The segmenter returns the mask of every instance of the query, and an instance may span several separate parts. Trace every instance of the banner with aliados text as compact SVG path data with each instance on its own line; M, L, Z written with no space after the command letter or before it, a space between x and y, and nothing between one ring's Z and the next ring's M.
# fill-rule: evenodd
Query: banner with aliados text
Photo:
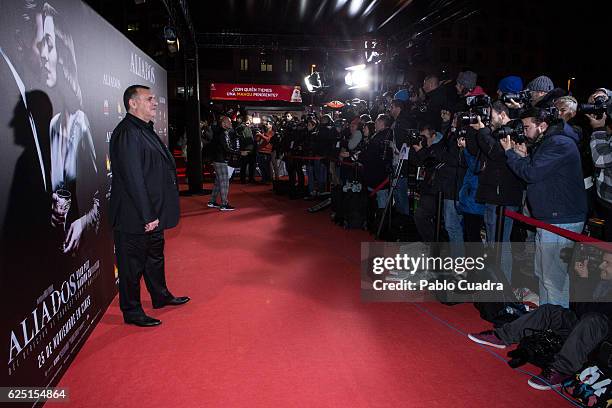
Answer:
M2 316L0 320L0 386L53 386L57 383L101 317L115 295L117 274L114 264L112 233L107 218L111 174L108 157L108 144L112 131L126 113L122 98L125 88L133 84L148 85L157 96L159 104L155 125L158 134L167 142L167 84L165 71L86 5L75 0L50 0L43 2L20 0L0 0L0 169L0 304Z
M210 99L215 100L255 101L281 101L295 103L302 103L301 86L277 85L243 84L215 83L211 83L210 88Z

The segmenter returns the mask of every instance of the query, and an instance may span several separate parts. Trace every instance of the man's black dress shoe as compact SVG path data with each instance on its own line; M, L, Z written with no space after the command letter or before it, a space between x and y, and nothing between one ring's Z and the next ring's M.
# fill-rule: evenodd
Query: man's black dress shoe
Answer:
M190 299L190 298L186 296L181 296L183 297L175 297L168 299L163 303L161 304L153 304L153 308L156 309L163 308L163 307L168 305L175 306L184 304L191 300Z
M137 326L144 327L149 327L156 326L161 324L161 321L157 319L144 315L143 316L133 317L132 318L124 317L124 322L127 324L133 324Z

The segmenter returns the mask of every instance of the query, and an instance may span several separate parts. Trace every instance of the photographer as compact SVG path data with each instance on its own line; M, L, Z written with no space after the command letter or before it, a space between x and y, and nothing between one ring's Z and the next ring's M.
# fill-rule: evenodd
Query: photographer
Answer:
M519 92L520 93L523 89L523 82L521 78L517 76L509 76L502 78L498 84L498 88L497 92L498 100L504 101L504 95L516 95L520 96ZM509 108L509 117L512 119L518 119L520 115L520 109L516 108L513 108L509 106L511 103L505 105ZM513 100L508 102L520 102L520 97L518 101Z
M363 167L363 180L369 191L372 191L383 183L387 179L392 162L392 153L389 146L393 136L393 134L390 128L392 121L391 117L385 114L380 114L375 121L375 129L376 133L371 137L365 149L360 155L359 160ZM385 207L388 194L386 189L382 188L376 194L378 208L382 209Z
M530 155L527 151L526 145L513 142L509 136L500 140L500 144L506 152L507 164L514 173L527 183L527 196L532 216L536 219L578 233L582 232L587 212L586 197L582 175L578 145L578 136L571 127L561 120L556 119L548 110L533 108L522 114L526 140L533 146ZM540 304L548 303L568 307L569 297L569 283L567 267L560 258L561 248L571 245L571 241L541 228L536 228L536 243L535 274L539 279Z
M409 130L414 128L416 124L411 117L408 107L409 93L404 90L396 92L395 98L392 102L391 115L395 121L392 126L393 134L393 143L390 145L393 150L393 165L395 169L394 174L397 170L397 167L400 163L400 153L403 145L410 146L409 139ZM409 167L408 163L403 163L401 169L399 169L399 178L394 193L395 208L397 212L409 216L408 181Z
M578 101L573 96L563 96L554 100L554 105L559 114L559 118L569 124L580 137L579 150L581 155L582 173L587 197L588 215L592 214L593 205L596 195L596 193L593 181L593 177L595 170L591 154L591 150L589 144L589 138L583 136L583 129L576 124L577 115Z
M417 230L423 242L434 242L435 238L435 223L437 195L447 180L444 179L440 171L445 165L444 161L447 152L447 148L432 126L425 125L420 130L420 135L418 143L414 143L411 147L415 152L409 156L409 164L418 168L417 174L419 197L419 206L415 213L414 218Z
M237 120L238 124L235 129L235 132L239 140L240 149L240 180L241 184L245 184L247 180L246 178L247 174L247 166L249 170L249 177L248 179L249 183L255 183L256 159L256 145L251 128L246 123L246 114L245 117Z
M281 139L281 145L280 149L284 157L289 179L290 198L295 199L304 193L305 182L304 173L302 169L303 165L303 160L299 158L303 153L306 129L292 121L287 121L284 133ZM297 179L297 187L296 184L296 177Z
M318 140L320 144L321 155L326 157L329 162L330 169L335 168L336 162L335 163L336 156L334 156L337 133L332 118L329 114L321 115L318 131ZM331 180L333 185L333 180Z
M307 160L306 165L308 180L308 188L309 196L304 199L311 199L319 195L319 193L325 191L327 178L327 167L320 158L315 160ZM321 157L325 155L325 141L319 134L317 120L313 117L309 117L306 122L307 128L307 142L308 148L306 152L307 155L312 156Z
M487 234L487 242L491 243L495 242L497 213L499 206L503 206L512 211L517 211L522 202L524 184L510 169L507 165L505 152L499 142L499 138L509 133L514 136L522 130L522 122L512 122L509 116L509 110L501 101L497 101L492 104L490 112L490 127L485 127L479 115L477 124L471 124L472 128L478 131L476 138L477 144L480 150L481 170L478 176L478 188L476 196L476 200L485 204L484 215L484 222ZM512 255L510 245L502 245L502 269L508 281L512 282ZM512 218L505 216L504 221L502 242L509 243L513 222Z
M420 125L431 126L437 131L441 131L441 112L443 108L449 104L446 90L440 86L440 82L438 77L434 75L427 75L423 82L423 89L425 93L425 100L420 109L419 123Z
M534 79L528 83L526 89L529 90L531 97L531 106L538 108L547 108L553 106L554 100L562 96L566 95L566 91L560 88L555 88L555 87L552 81L549 77L543 75Z
M271 162L272 144L270 143L275 133L272 123L265 124L265 132L258 132L256 136L257 150L257 160L262 178L262 183L269 183L271 180Z
M598 199L598 211L606 222L605 227L605 240L612 243L612 139L610 131L609 114L611 110L608 105L607 113L603 113L599 119L597 115L587 114L593 131L590 141L590 146L593 163L598 170L598 174L596 178L596 187ZM594 103L597 98L606 103L611 103L612 92L606 89L598 89L589 99L589 103Z
M588 274L588 264L577 265L577 272L578 276L573 283L582 290L587 290L593 294L593 302L571 303L571 309L564 308L557 305L544 305L532 312L525 314L517 319L496 329L467 335L471 340L477 343L503 349L512 344L519 343L529 330L552 330L555 334L565 337L561 350L555 354L552 363L543 369L540 375L531 377L528 383L531 387L541 390L547 390L560 387L562 383L583 367L588 360L589 354L597 348L602 341L609 337L610 331L610 320L612 316L612 303L609 303L612 285L612 253L605 253L599 267L601 280L595 284L594 289L586 288L592 286L592 278Z
M471 71L459 72L455 85L456 92L459 99L455 103L453 111L458 112L467 110L466 98L465 97L473 91L477 86L477 74Z

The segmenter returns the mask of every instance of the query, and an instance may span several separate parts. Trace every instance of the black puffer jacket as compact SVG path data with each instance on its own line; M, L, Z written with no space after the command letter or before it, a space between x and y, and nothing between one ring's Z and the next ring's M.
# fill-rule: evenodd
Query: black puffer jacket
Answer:
M391 137L391 129L385 129L376 133L371 139L367 145L366 149L360 154L359 160L363 167L363 178L366 185L371 188L375 188L388 177L390 168L392 164L392 152L388 144Z
M522 202L523 192L525 187L524 182L515 175L506 164L506 155L498 140L492 137L492 132L490 128L486 127L479 130L476 140L481 151L480 160L480 172L478 178L478 188L476 197L477 201L489 204L508 206L520 206Z
M447 109L450 105L447 95L447 90L442 87L439 87L426 94L426 98L425 102L426 110L419 115L419 126L430 125L437 131L441 131L441 125L442 121L441 114L441 109Z
M457 147L457 136L450 128L441 142L445 148L445 152L443 156L444 165L437 172L442 191L445 199L458 200L458 193L462 186L464 177L467 169L462 151Z

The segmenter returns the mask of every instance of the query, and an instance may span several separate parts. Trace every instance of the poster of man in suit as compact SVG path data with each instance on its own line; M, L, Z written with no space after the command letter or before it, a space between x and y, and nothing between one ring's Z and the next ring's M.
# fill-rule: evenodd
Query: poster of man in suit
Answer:
M127 83L143 83L155 91L159 101L155 131L167 142L166 74L163 69L87 6L79 1L61 0L0 0L0 93L0 193L0 309L3 314L0 325L2 366L0 378L3 385L46 386L56 383L116 294L116 269L114 263L112 234L106 217L112 176L108 155L108 143L112 130L126 114L121 95Z

